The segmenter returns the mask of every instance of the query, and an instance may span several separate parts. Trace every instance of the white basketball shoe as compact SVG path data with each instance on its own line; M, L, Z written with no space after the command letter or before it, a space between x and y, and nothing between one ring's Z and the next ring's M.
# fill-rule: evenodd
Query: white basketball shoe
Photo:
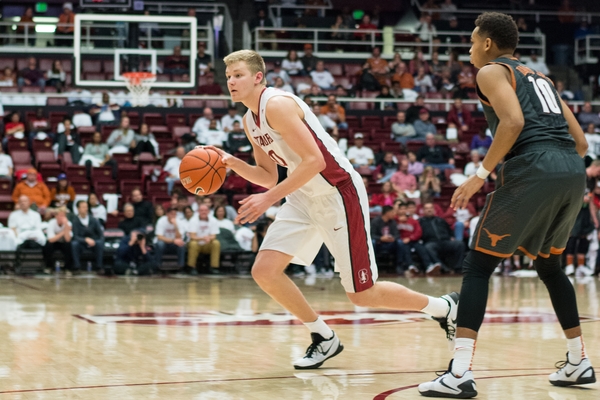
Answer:
M446 333L446 337L448 341L448 346L450 351L454 350L455 339L456 333L456 326L457 314L459 299L459 295L456 291L446 295L441 296L441 298L447 301L449 305L449 311L445 317L431 317L440 324L440 326Z
M418 390L421 395L427 397L434 397L453 398L466 399L475 397L477 394L476 386L471 369L467 371L462 377L457 377L451 372L453 359L450 363L447 371L442 373L434 380L429 382L423 383L418 386Z
M579 364L573 364L569 361L567 352L567 360L558 362L557 361L556 366L559 370L549 376L549 380L552 385L564 387L566 386L595 383L596 379L594 370L588 358L583 358Z
M307 349L304 357L295 361L293 364L295 369L315 369L321 366L326 360L335 356L341 352L344 348L334 331L332 338L328 339L323 338L319 333L311 333L312 343Z

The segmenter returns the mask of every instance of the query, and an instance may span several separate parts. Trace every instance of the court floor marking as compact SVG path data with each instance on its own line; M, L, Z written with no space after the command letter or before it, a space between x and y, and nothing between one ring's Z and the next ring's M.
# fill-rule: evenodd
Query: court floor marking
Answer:
M294 375L288 376L263 377L249 378L233 378L180 381L134 383L97 385L50 388L28 389L9 390L0 391L0 394L31 393L53 391L96 389L126 387L138 387L158 385L179 385L183 384L216 383L269 380L284 379L299 379ZM398 371L376 372L344 373L320 374L315 374L329 377L342 376L358 376L381 375L408 374L436 373L436 370L427 370L425 371ZM411 385L384 392L378 396L385 394L386 397L377 397L373 400L384 400L390 394L417 386L419 385ZM478 380L485 379L527 376L546 375L547 373L520 375L515 375L497 376L477 378ZM489 372L514 371L514 369L495 369L491 370L479 370L476 372ZM518 371L550 371L546 368L525 368ZM319 371L327 371L327 369L319 369Z

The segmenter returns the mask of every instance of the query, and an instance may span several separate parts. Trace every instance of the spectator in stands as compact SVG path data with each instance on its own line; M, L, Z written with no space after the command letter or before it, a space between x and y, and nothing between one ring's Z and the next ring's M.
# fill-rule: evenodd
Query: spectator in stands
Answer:
M347 143L347 139L345 138L340 138L339 135L339 131L332 131L330 134L331 136L336 142L341 151L345 154L347 153L347 148L348 150Z
M386 85L382 85L381 88L380 92L376 97L376 99L395 99L395 98L390 92L390 88ZM395 111L396 109L396 102L394 101L387 101L389 102L384 102L384 110L389 111Z
M116 178L118 165L115 160L111 158L108 145L102 142L102 137L100 132L95 132L92 136L92 142L86 144L83 154L79 162L79 165L86 165L87 177L91 177L91 167L111 166L113 178Z
M414 104L411 105L406 111L406 119L407 123L415 124L413 123L419 119L420 113L423 109L428 110L425 106L425 100L424 102L425 97L423 95L419 95L416 99Z
M13 161L10 155L5 153L2 146L0 146L0 178L12 180L14 170L14 166Z
M52 65L52 67L46 74L46 86L56 87L58 93L61 93L63 88L65 87L66 79L66 74L63 69L62 64L60 60L55 60Z
M135 159L143 152L149 153L156 157L160 155L158 142L156 140L155 136L150 132L149 127L147 123L141 123L139 130L139 135L137 132L134 136L134 139L131 145L133 154Z
M40 107L36 110L36 114L33 118L29 118L29 132L30 142L35 137L36 137L38 133L44 133L47 137L51 127L49 119L44 115L44 109Z
M251 152L252 148L251 144L242 127L242 123L238 121L234 121L233 125L233 129L227 134L227 141L225 146L228 152L231 152L232 154L239 153L246 153Z
M368 147L364 146L364 135L359 132L354 134L354 145L349 148L347 152L347 156L350 161L355 168L364 167L372 167L374 164L374 154L372 149Z
M17 112L13 112L9 118L9 122L6 122L4 128L4 138L2 139L2 143L5 150L7 150L8 142L11 138L22 140L25 136L25 127L24 123L20 119L20 114Z
M11 87L15 85L15 79L16 81L15 75L13 71L10 67L5 67L3 71L3 74L0 80L0 87Z
M425 247L421 242L422 230L419 222L408 215L407 204L399 201L396 202L396 221L400 239L404 245L408 247L410 252L415 251L421 261L422 269L419 269L411 264L408 270L409 273L416 274L422 272L429 276L434 276L438 275L441 269L441 264L433 262L429 253Z
M198 213L194 212L191 206L187 205L183 206L183 208L180 208L180 204L184 202L178 200L177 212L177 219L179 230L182 235L183 240L187 243L190 240L191 234L194 230L198 221Z
M295 90L296 95L305 100L305 96L310 95L311 89L314 84L310 75L307 75L301 78L303 79L297 83Z
M376 169L373 171L373 175L377 180L378 183L383 183L389 181L394 174L398 171L399 165L396 158L393 153L388 151L389 152L385 152L381 160L378 164Z
M108 92L103 92L101 96L101 101L95 104L91 107L89 112L93 116L97 116L96 118L97 124L101 124L112 123L116 119L113 111L118 111L120 107L116 103L112 102L110 96Z
M445 169L454 168L454 160L452 152L449 148L440 146L436 144L434 135L430 133L426 137L425 145L418 150L417 154L417 158L427 165L439 170L443 172Z
M225 205L220 205L215 207L213 212L213 216L217 223L220 229L226 229L235 234L235 227L233 221L227 218L227 211Z
M437 37L437 31L435 26L432 22L432 16L424 12L414 29L416 36L415 41L419 43L424 42L429 42L438 43L441 41Z
M388 63L388 67L390 71L395 71L396 67L402 63L402 58L399 52L395 52L393 57L391 61Z
M448 128L454 128L460 130L460 132L465 132L469 130L472 122L471 114L469 110L464 106L461 98L455 98L453 106L450 110L447 115L446 120L448 124Z
M93 217L97 219L103 228L105 226L107 218L107 211L104 205L100 203L98 196L94 193L90 193L88 197L88 207L89 211Z
M196 141L196 138L191 134L187 133L182 136L180 140L181 144L185 149L186 153L190 151L200 144Z
M330 36L331 40L340 41L345 41L349 40L350 36L350 32L339 32L342 30L346 30L350 29L344 20L344 17L341 15L337 15L334 24L330 28L332 32ZM333 45L334 50L343 50L343 45Z
M243 125L242 115L241 117L238 113L236 105L230 105L228 108L228 114L222 117L220 121L221 125L223 131L228 133L233 130L233 123L236 121Z
M154 210L152 204L148 201L144 200L141 190L136 188L131 191L131 203L133 204L135 211L135 216L142 222L144 226L152 225L154 220Z
M370 32L360 32L362 31L377 30L377 26L371 22L371 18L369 14L364 14L360 23L357 28L357 32L354 33L355 40L365 41L370 40L372 36ZM380 36L379 34L376 36Z
M390 70L387 61L381 58L381 48L376 46L377 47L373 47L371 56L366 62L363 66L363 73L369 73L376 79L380 86L387 85L390 73Z
M526 66L547 76L551 75L550 74L550 70L548 68L547 64L543 61L538 59L537 51L533 50L530 56L530 60L525 63Z
M163 171L167 172L169 174L165 179L168 185L168 194L171 195L172 193L174 184L179 181L179 169L182 159L186 153L184 147L180 146L176 149L175 156L169 158L163 167Z
M417 71L417 73L414 79L414 86L415 84L414 90L420 93L434 92L435 88L432 80L430 75L425 73L425 66L420 66Z
M416 137L412 140L421 140L426 139L427 135L431 134L432 135L437 135L437 129L431 121L429 112L426 108L422 108L419 112L419 119L414 122L414 128L416 133Z
M118 227L120 229L128 236L133 231L137 231L144 230L147 224L139 217L135 215L135 209L132 203L124 203L123 209L124 219L119 222Z
M77 164L80 162L82 155L80 148L81 146L80 137L72 123L70 117L66 117L63 121L64 129L65 129L62 133L58 134L57 140L58 146L58 153L61 157L66 151L70 153L73 163Z
M266 15L265 9L260 8L257 13L257 17L253 19L249 22L249 28L251 32L258 28L272 28L273 24L270 19ZM271 50L277 50L277 38L275 32L271 30L266 30L262 30L262 29L258 31L259 38L263 40L266 39L270 40L269 42ZM264 48L264 44L262 41L259 45L259 49L261 50Z
M50 205L54 208L63 208L65 207L69 209L72 208L73 202L75 199L76 193L73 187L69 183L67 179L67 175L64 173L60 173L57 178L57 182L56 186L51 189L50 194L51 201Z
M67 212L65 208L62 208L57 211L55 218L51 219L46 230L47 236L47 241L43 250L46 269L45 273L51 273L53 266L53 258L52 256L55 251L59 251L64 258L65 264L64 263L65 269L71 273L73 269L72 251L71 240L73 235L72 228L72 224L67 218Z
M291 85L285 82L282 78L278 76L278 77L275 78L275 82L273 86L274 87L283 91L294 94L294 90Z
M130 234L125 236L121 241L115 255L114 272L120 275L126 275L130 273L134 275L151 275L157 269L157 265L147 246L147 235L145 231L141 230L133 230Z
M390 181L392 184L393 188L398 194L402 194L406 190L412 185L416 186L416 177L408 172L408 160L404 157L399 164L399 170L392 175Z
M32 243L37 243L38 246L44 246L46 242L46 237L43 232L41 226L42 221L39 213L30 208L31 204L30 198L26 195L19 195L16 201L17 205L17 209L10 214L8 220L8 227L13 230L17 239L17 245L22 246L25 242Z
M415 84L414 77L407 70L405 62L400 62L395 68L395 72L391 77L392 82L399 82L400 88L403 89L407 89L414 90Z
M600 114L596 112L593 112L591 103L588 101L586 101L583 106L581 111L577 114L577 119L581 126L584 131L587 130L588 124L592 124L596 127L600 127Z
M43 181L38 181L38 172L34 167L27 170L26 179L16 184L12 194L12 198L15 203L19 202L20 197L24 195L37 207L37 211L41 214L44 214L46 209L50 204L51 198L49 189Z
M81 269L81 255L83 250L89 250L94 251L96 267L99 270L103 268L104 242L104 238L102 228L98 220L89 214L89 209L86 201L81 200L77 202L77 216L72 221L73 236L71 242L74 268L75 272Z
M181 55L181 46L173 46L173 54L167 58L164 62L164 66L163 70L165 74L172 74L176 75L189 74L189 58Z
M454 234L450 227L444 219L435 215L434 203L426 202L423 207L424 216L418 220L422 229L422 240L431 257L434 264L441 264L443 259L446 267L451 271L460 272L461 268L461 264L464 252L464 246L462 242L454 240Z
M374 250L376 255L387 254L391 254L395 256L396 272L400 273L412 267L412 260L409 247L404 244L400 239L395 218L395 212L393 207L387 205L382 207L381 216L374 218L371 222L371 236L373 243Z
M459 25L458 21L456 17L451 17L447 23L443 30L450 33L449 34L441 35L440 38L441 43L447 44L449 50L454 50L463 53L465 52L465 48L459 47L454 45L461 43L468 43L468 38L465 36L460 34L461 31L465 31Z
M165 208L166 207L161 204L155 204L154 207L154 224L155 222L155 225L159 218L165 215L166 215ZM177 199L175 199L175 206L172 206L173 200L167 203L163 203L168 207L167 209L172 207L176 209L176 205Z
M107 140L107 145L110 147L109 154L122 153L129 153L133 149L132 144L134 144L135 133L130 127L130 121L129 117L125 116L121 118L120 126L117 129L113 130Z
M212 72L214 73L214 70L211 56L205 53L206 49L206 46L204 42L199 42L198 47L196 61L198 69L199 76L203 76Z
M465 165L464 171L464 175L468 177L475 175L477 170L481 164L481 156L478 150L471 150L470 157L471 155L471 161Z
M312 44L306 43L304 46L304 53L300 60L304 67L304 74L310 75L316 68L317 63L319 60L319 58L313 55L313 49Z
M416 50L416 51L412 60L411 59L408 66L408 70L410 74L415 75L418 73L418 70L421 66L425 68L425 73L427 74L431 73L429 63L426 61L422 50Z
M479 129L478 135L474 136L470 146L471 150L477 150L481 156L485 156L488 150L492 143L492 137L486 134L487 129L485 126Z
M453 208L449 207L444 214L443 217L446 221L453 229L454 233L454 237L456 241L463 241L465 237L470 237L470 222L473 217L477 215L477 213L474 207L471 203L467 203L467 207L454 210Z
M302 62L298 56L296 50L290 50L286 58L282 60L281 65L282 70L286 72L290 76L296 76L300 75L304 73L304 67Z
M443 20L450 20L454 17L455 19L455 13L457 10L457 6L451 1L453 0L444 0L440 5L441 13L440 18Z
M452 95L456 90L456 86L451 76L449 67L445 67L442 71L439 79L436 84L436 88L438 92L439 92L444 96L448 97L448 95Z
M227 134L221 130L217 125L219 120L214 119L210 121L208 130L204 131L199 135L198 140L201 144L206 145L210 145L222 148L227 139Z
M392 138L396 141L402 143L404 147L409 139L410 140L416 136L416 132L414 126L406 121L406 113L403 111L398 111L396 115L397 119L391 126L391 130Z
M161 216L157 221L155 230L156 240L154 246L156 262L161 265L164 254L176 254L177 256L178 267L182 270L185 266L185 262L186 244L182 233L178 224L176 208L168 208L166 215Z
M198 87L197 94L200 95L222 95L223 91L221 85L220 85L214 81L214 75L209 73L206 77L206 83Z
M33 7L27 7L24 14L20 18L19 23L17 27L17 34L24 35L27 29L28 45L31 46L35 46L36 36L35 24L33 18ZM18 42L22 42L19 39ZM25 42L25 40L22 41Z
M23 86L39 86L42 92L44 92L46 83L45 77L43 72L39 69L37 65L37 61L35 57L30 57L28 60L28 66L20 71L18 81L17 79L19 91L21 93Z
M419 179L419 189L423 197L428 198L439 197L441 193L441 182L439 178L435 173L435 170L430 166L426 166L423 171Z
M325 69L323 61L319 60L314 71L310 72L310 75L314 83L322 89L327 90L333 90L335 87L335 80L331 73Z
M561 98L562 99L566 101L574 100L575 96L573 92L565 88L564 83L564 82L559 80L557 81L556 82L556 89L558 93Z
M219 227L218 222L209 216L210 211L209 207L203 204L198 207L198 221L196 221L195 226L190 232L190 241L188 244L188 267L192 275L197 275L196 265L199 254L210 254L210 273L216 273L219 267L220 257L220 244L216 237L219 232Z
M382 206L393 206L395 201L398 197L398 193L394 190L392 184L388 179L381 187L381 193L373 193L369 203L370 207L370 211L374 213L382 213Z
M328 133L337 132L338 132L337 124L327 115L321 114L321 108L318 104L314 104L312 107L313 112L319 121L321 125Z
M410 150L407 154L408 163L409 165L408 169L409 173L416 176L417 177L421 175L422 174L424 169L424 165L419 161L418 161L415 153L411 151Z
M470 93L475 93L476 88L475 77L472 70L470 66L465 64L462 69L458 76L458 84L459 88L456 93L456 96L463 98L469 98Z
M345 109L338 103L335 95L329 95L328 98L327 104L321 107L321 114L327 115L330 118L335 122L336 122L339 129L348 129L348 125L346 121L346 116Z
M430 68L430 72L434 85L437 89L437 87L441 78L442 71L446 68L446 64L439 60L439 52L436 51L432 53L430 62L429 63Z
M60 35L61 37L55 39L56 46L63 46L67 47L73 45L73 40L72 38L74 30L75 15L73 11L73 7L71 2L65 2L63 5L63 11L60 15L56 30L56 34Z
M201 118L197 119L191 131L199 138L203 131L208 131L211 121L215 119L213 113L212 109L209 107L205 107L203 110L203 115ZM217 121L217 130L222 130L221 125L219 121Z

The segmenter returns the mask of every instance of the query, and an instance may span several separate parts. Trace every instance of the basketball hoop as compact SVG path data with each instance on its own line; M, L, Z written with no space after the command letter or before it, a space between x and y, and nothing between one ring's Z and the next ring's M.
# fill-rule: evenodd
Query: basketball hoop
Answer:
M121 75L126 80L127 87L131 94L132 102L132 106L147 106L149 103L149 91L153 82L156 80L156 75L148 72L128 72Z

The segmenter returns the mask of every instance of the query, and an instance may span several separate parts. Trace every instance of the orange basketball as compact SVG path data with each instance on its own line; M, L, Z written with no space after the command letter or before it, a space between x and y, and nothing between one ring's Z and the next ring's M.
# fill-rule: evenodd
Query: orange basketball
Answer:
M225 180L226 174L226 166L222 163L220 155L216 151L205 148L196 148L187 153L182 160L179 169L181 184L190 192L196 195L208 195L214 193L221 187Z

